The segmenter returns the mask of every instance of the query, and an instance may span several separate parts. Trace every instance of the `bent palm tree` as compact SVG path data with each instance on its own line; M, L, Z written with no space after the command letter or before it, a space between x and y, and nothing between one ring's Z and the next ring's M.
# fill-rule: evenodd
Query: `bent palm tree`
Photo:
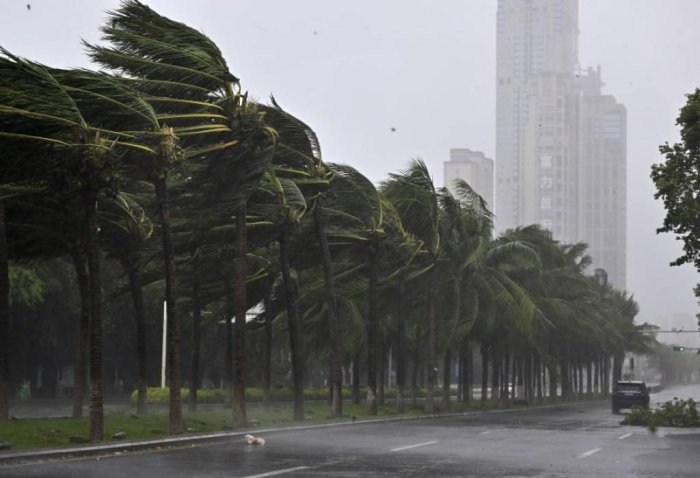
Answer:
M425 411L430 414L434 413L434 389L436 381L436 368L435 358L436 336L435 296L436 290L435 273L440 247L439 207L438 194L431 178L426 163L419 159L410 162L409 166L405 171L390 174L390 179L382 183L381 188L383 193L396 209L401 221L408 232L412 233L422 242L425 253L424 260L431 269L425 275L427 295L427 328L428 332L427 347L427 388L425 406Z
M138 1L126 0L117 11L111 12L102 30L111 47L87 45L91 58L102 65L125 75L125 80L140 90L158 114L158 128L165 133L157 156L143 168L145 174L155 185L158 198L165 264L167 312L173 326L168 328L170 399L170 433L182 433L182 418L180 390L179 322L176 315L175 272L167 183L168 175L179 158L208 161L212 169L224 169L217 177L235 192L237 236L236 242L235 279L237 339L233 416L235 424L247 423L244 399L245 357L246 270L245 257L247 246L245 221L246 201L259 181L272 152L263 150L271 142L271 133L262 122L259 112L248 107L246 95L241 94L238 79L230 72L221 52L213 41L197 30L162 16ZM179 154L179 147L184 149L184 154Z
M3 50L0 96L0 135L16 157L29 157L33 154L32 145L49 146L51 151L45 158L44 167L38 175L46 184L44 190L62 200L72 200L78 196L84 214L83 225L89 277L90 341L90 380L91 388L90 411L90 436L93 441L103 440L103 388L101 342L102 338L100 265L96 213L98 195L106 190L111 190L118 165L117 149L149 149L130 142L135 136L123 130L109 129L113 125L119 125L124 116L141 116L138 97L119 87L104 76L84 71L58 70L18 58Z
M292 179L304 191L309 208L313 210L313 223L320 250L320 260L323 266L326 306L329 335L331 399L331 416L343 416L340 326L338 316L338 305L334 282L333 267L327 234L328 223L324 206L324 199L334 175L333 170L322 162L320 144L315 132L305 123L282 109L272 97L272 107L267 109L266 122L275 129L278 135L278 145L273 158L273 165L278 175Z

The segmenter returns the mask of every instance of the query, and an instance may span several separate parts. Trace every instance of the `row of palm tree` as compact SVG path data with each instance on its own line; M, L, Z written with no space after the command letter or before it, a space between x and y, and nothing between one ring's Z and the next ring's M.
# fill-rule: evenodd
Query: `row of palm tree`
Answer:
M81 314L76 321L77 341L74 416L82 416L85 373L89 370L90 436L95 442L103 438L102 309L101 262L114 260L121 265L133 301L138 369L138 412L145 412L148 359L143 288L158 286L166 303L170 433L183 432L180 324L186 315L191 315L190 405L196 408L204 314L224 309L226 346L223 361L234 426L246 426L247 336L260 321L266 337L264 390L269 394L273 328L285 331L294 397L294 419L304 420L303 392L307 362L315 355L329 373L331 415L343 415L343 369L352 364L355 392L359 386L359 356L365 355L368 412L374 415L383 399L385 362L391 350L395 358L398 413L404 412L410 363L414 401L418 374L425 371L425 412L435 413L438 360L442 357L442 401L450 406L452 365L458 356L460 398L471 400L472 348L478 344L482 355L482 401L487 399L489 363L492 395L510 398L509 380L515 377L529 399L546 395L543 385L548 379L550 396L572 397L587 376L587 391L606 390L610 379L620 375L625 351L643 351L650 344L634 321L638 308L632 298L585 271L590 264L584 244L562 245L538 225L519 228L494 237L492 216L484 202L464 180L454 184L455 193L435 186L425 163L417 159L376 186L352 166L324 162L316 133L272 99L268 105L250 100L214 42L198 30L166 18L136 0L127 0L106 18L102 45L84 44L100 71L55 69L2 51L0 58L0 286L0 417L9 418L8 264L71 256L80 290ZM256 323L246 321L248 310L264 303Z

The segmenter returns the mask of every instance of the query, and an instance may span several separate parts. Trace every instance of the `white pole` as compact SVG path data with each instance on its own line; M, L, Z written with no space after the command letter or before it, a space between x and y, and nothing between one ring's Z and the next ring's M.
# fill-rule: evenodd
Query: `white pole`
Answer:
M161 379L161 388L165 388L166 382L166 359L167 343L166 339L167 335L167 302L164 301L163 308L163 322L162 345L162 356Z

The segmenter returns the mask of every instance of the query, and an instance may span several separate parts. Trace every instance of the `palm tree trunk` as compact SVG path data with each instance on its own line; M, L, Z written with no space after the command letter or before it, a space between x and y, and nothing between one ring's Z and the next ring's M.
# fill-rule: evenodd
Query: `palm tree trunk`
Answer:
M271 298L267 294L264 299L265 312L264 333L264 356L263 361L264 365L263 370L263 403L265 408L269 407L271 400L271 384L272 352L272 340L273 336L272 332L272 313Z
M457 368L456 387L457 401L463 404L465 399L464 395L465 367L465 359L463 347L463 343L461 343L457 351Z
M487 402L488 394L487 396L488 390L488 347L483 344L480 346L482 366L481 387L481 407L485 408Z
M451 365L452 359L451 348L447 347L444 353L443 360L443 376L442 397L443 407L445 411L449 411L449 408L451 396Z
M289 229L285 227L279 239L280 249L280 261L284 285L287 309L288 329L291 356L294 393L294 408L293 419L297 421L304 421L303 389L304 384L303 371L303 354L299 327L298 304L295 288L291 278L290 269L289 248L288 244L289 238Z
M515 366L514 365L515 360L511 360L510 351L507 345L506 347L504 357L504 362L503 385L503 393L502 397L505 398L506 403L509 403L511 398L511 387L515 385L514 381L512 381L514 377L511 376L511 365Z
M492 367L491 394L491 398L500 400L501 396L501 383L499 375L500 369L502 365L501 358L496 349L496 347L492 347Z
M462 378L461 377L462 389L462 399L464 407L468 407L471 405L472 395L473 367L472 350L468 340L464 339L462 343L462 367L460 367Z
M556 363L552 362L547 365L549 378L549 394L550 400L557 400L558 379L557 372L557 367Z
M584 396L583 379L583 366L580 362L578 365L578 393L580 399Z
M246 284L247 276L247 267L246 256L248 247L246 218L247 214L246 202L242 202L236 209L236 244L234 264L234 294L235 324L233 334L233 383L232 406L233 424L237 427L244 427L248 426L245 396L247 363L246 358L246 349L247 343L246 338L247 288ZM287 261L287 274L289 274Z
M593 386L594 394L597 394L596 395L600 393L599 378L600 374L600 362L598 357L596 356L594 364L593 364L595 368L595 371L593 379L594 381Z
M192 318L192 339L191 362L190 378L189 399L189 410L193 412L197 410L198 400L198 391L200 387L200 364L201 342L202 314L201 296L198 259L193 257L192 262L192 299L193 303Z
M367 404L368 414L372 416L377 415L377 382L376 378L377 366L377 290L378 286L377 257L376 250L369 260L368 277L368 310L366 327L367 331L368 356L367 369Z
M425 402L425 414L434 414L435 410L434 403L434 390L436 379L435 352L436 327L435 318L435 308L433 302L433 294L432 277L428 282L428 335L427 351L426 364L427 368L426 372L427 386Z
M378 363L377 386L377 402L378 406L384 406L385 403L384 400L386 365L386 353L383 351L378 354Z
M525 374L525 381L526 385L525 387L526 393L525 397L528 403L532 403L534 397L534 393L533 356L532 352L528 352L524 360Z
M86 383L88 355L90 318L90 300L89 283L87 267L87 259L83 253L75 253L73 257L75 272L80 294L81 307L80 316L75 364L73 404L72 414L73 418L82 418Z
M328 310L330 362L331 406L331 416L338 417L343 415L342 387L341 340L337 302L336 298L331 256L325 229L325 219L319 199L314 207L314 219L317 235L320 243Z
M421 352L422 348L421 345L423 342L421 335L421 331L420 324L416 324L415 354L413 361L413 367L411 377L411 403L414 408L417 404L419 383L418 378L421 365Z
M359 344L356 343L354 347L354 353L352 371L352 403L356 405L360 403L360 357L361 357Z
M9 260L5 221L5 212L4 205L0 201L0 420L8 420L10 415L9 394L9 282Z
M540 359L539 354L535 351L533 359L533 363L535 379L536 397L538 402L543 402L543 373Z
M599 365L600 373L600 378L601 394L603 397L607 397L608 384L608 380L606 376L608 369L606 362L607 362L607 354L602 352L599 359L600 367Z
M234 293L231 288L231 284L232 278L227 271L224 275L225 311L224 323L225 345L223 370L224 386L224 407L232 407L234 390L233 378L234 370L234 351L233 338L234 318L236 313Z
M136 330L137 373L137 379L138 383L137 414L146 414L147 384L147 367L146 344L146 327L143 300L140 270L133 264L128 270L131 293L134 307L134 314Z
M104 398L103 368L102 359L102 325L101 304L102 300L101 289L98 232L96 217L97 191L91 190L86 193L85 202L86 211L87 241L86 245L89 280L90 312L90 339L89 344L90 366L90 441L98 442L103 440L104 430L103 402Z
M166 311L168 321L167 334L167 357L169 392L169 434L182 434L183 428L181 387L180 352L180 340L179 323L176 312L176 275L174 249L170 224L170 209L167 186L165 177L160 177L154 180L159 210L165 269L165 289Z
M445 346L445 351L443 359L443 405L445 410L449 410L449 405L451 393L451 364L452 360L451 347L453 333L450 334L447 339L447 343ZM455 330L459 322L460 315L461 293L461 280L455 277L451 282L452 287L453 301L451 313L452 328L452 332Z
M402 415L405 411L406 360L405 341L405 321L407 317L406 292L405 279L403 273L399 278L399 302L398 306L399 312L397 318L396 355L396 375L397 387L396 412Z
M560 350L561 361L560 365L561 371L562 400L567 400L571 398L571 392L572 386L570 378L570 365L569 361L568 352L564 344L562 344Z

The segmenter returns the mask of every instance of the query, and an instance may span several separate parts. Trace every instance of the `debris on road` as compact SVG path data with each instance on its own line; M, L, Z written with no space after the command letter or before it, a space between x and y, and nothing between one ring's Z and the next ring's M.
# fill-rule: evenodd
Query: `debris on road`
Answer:
M247 444L252 445L265 445L266 442L264 438L258 437L253 436L255 435L248 434L243 437L246 439Z

